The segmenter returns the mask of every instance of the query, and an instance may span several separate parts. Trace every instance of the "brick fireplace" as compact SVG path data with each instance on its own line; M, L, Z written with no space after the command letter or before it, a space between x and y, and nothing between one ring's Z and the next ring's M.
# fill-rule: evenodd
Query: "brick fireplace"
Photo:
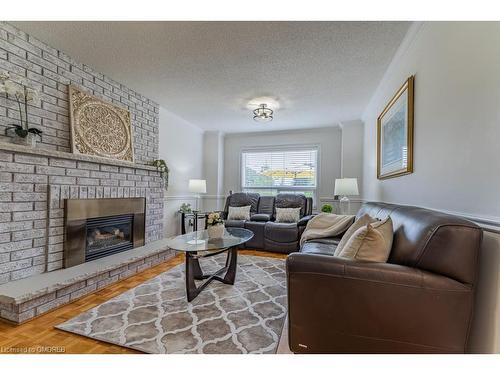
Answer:
M19 121L16 101L5 95L0 95L0 318L16 323L21 323L169 259L173 254L163 238L163 212L164 190L160 173L148 163L158 158L159 106L153 101L24 32L5 22L0 22L0 71L7 71L12 79L38 91L40 95L40 103L29 105L29 123L43 132L40 143L34 148L13 144L5 134L5 128ZM70 147L70 135L68 88L69 84L130 112L135 163L72 153ZM101 215L89 215L84 237L87 253L77 262L68 252L73 244L66 243L65 210L75 202L97 202L97 206L125 201L141 201L142 212L108 212ZM143 234L134 233L134 227L139 224Z
M18 122L17 103L13 99L0 94L0 284L6 283L61 269L65 264L64 241L65 232L64 213L66 200L122 199L141 198L147 203L144 215L145 229L144 244L163 238L163 201L164 193L159 172L147 163L158 158L159 106L153 101L43 42L5 22L0 22L0 71L6 70L14 80L22 80L29 87L36 89L40 94L40 103L29 107L29 124L43 131L41 142L34 148L12 144L5 134L5 127ZM131 116L135 163L121 161L71 153L69 115L68 88L70 84L102 99L128 110Z
M161 178L155 168L143 165L136 164L42 149L33 149L17 145L0 143L0 168L3 182L0 182L0 195L3 199L0 203L0 276L0 284L63 268L65 260L64 255L64 238L65 232L64 213L66 200L95 200L139 198L145 201L145 244L163 237L163 202L164 190L161 184Z
M43 149L36 149L0 142L0 198L0 284L0 318L17 323L22 323L44 313L157 264L174 255L161 239L163 235L163 199L164 193L159 172L154 167ZM70 201L112 201L132 198L143 202L144 212L144 245L139 247L65 268L65 209Z

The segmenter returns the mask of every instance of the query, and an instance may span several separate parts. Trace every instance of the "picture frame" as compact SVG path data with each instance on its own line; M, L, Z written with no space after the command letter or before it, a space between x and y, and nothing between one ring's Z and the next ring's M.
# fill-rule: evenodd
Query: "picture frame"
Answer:
M90 155L131 162L134 163L134 155L133 132L130 112L126 109L105 101L80 89L73 85L69 85L69 106L71 138L71 149L73 153Z
M413 143L414 121L414 76L410 76L392 98L377 119L377 178L381 180L391 178L402 176L408 174L413 173Z

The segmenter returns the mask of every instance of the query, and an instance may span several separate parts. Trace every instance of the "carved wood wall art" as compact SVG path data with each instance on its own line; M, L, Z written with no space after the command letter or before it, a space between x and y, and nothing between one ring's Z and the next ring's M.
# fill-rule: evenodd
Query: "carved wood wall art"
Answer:
M72 152L76 153L92 155L134 162L132 133L130 113L129 111L106 102L73 86L69 86L71 135Z

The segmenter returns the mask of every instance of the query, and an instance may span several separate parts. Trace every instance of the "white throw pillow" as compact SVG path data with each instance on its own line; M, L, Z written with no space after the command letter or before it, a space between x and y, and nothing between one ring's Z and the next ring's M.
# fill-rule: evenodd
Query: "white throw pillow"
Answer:
M366 225L371 223L375 223L379 220L368 215L369 214L364 214L352 224L344 234L341 239L334 253L335 256L339 256L340 252L345 246L348 241L352 236L359 228L366 227Z
M300 219L300 214L301 208L276 208L276 222L281 223L297 223Z
M387 262L391 251L393 239L393 229L392 220L389 216L386 220L373 223L369 223L355 231L340 251L339 257L360 260L378 262Z
M228 210L228 215L227 220L250 220L250 210L251 206L233 207L230 206Z

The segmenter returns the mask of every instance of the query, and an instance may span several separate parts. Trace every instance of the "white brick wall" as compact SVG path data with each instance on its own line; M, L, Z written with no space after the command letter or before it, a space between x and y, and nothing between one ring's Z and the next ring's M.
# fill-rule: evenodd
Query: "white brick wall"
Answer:
M73 84L92 94L129 110L131 115L134 137L134 147L136 162L142 164L158 158L158 127L159 109L158 104L138 93L82 64L75 61L64 53L53 48L7 23L0 21L0 71L8 71L14 80L26 80L29 86L40 91L41 101L37 107L29 106L30 124L42 130L42 147L63 151L70 151L70 138L68 92L67 84ZM16 101L0 94L0 141L6 141L5 129L9 124L18 123L19 116Z
M49 156L39 156L26 153L0 150L0 284L36 274L61 268L63 263L63 241L64 237L63 202L65 198L81 199L127 197L147 197L146 227L146 242L161 238L163 231L163 192L159 172ZM134 138L135 163L144 164L158 158L158 126L159 108L157 104L142 95L74 60L66 54L51 47L5 22L0 22L0 71L8 71L14 80L23 81L40 92L41 100L38 106L29 106L29 123L43 131L40 148L66 152L70 151L70 136L68 94L68 84L73 84L92 94L129 110L131 114ZM5 128L19 121L16 102L2 94L0 98L0 141L9 141L5 135Z
M3 177L0 184L0 284L37 274L62 268L63 262L64 220L64 199L122 198L135 197L146 197L146 242L161 239L163 232L163 198L164 192L159 174L154 170L150 170L71 160L47 156L36 156L10 151L0 150L0 172Z

